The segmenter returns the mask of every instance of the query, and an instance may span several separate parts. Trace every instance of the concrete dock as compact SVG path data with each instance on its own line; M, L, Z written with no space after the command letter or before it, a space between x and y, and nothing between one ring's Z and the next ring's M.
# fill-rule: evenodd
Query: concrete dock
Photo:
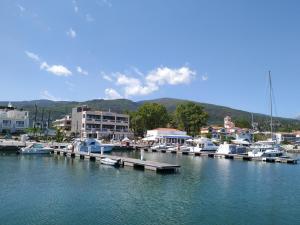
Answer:
M57 155L62 155L73 158L77 157L81 159L86 159L92 161L100 161L101 158L109 158L115 160L120 159L121 161L121 165L123 166L127 166L143 170L148 170L155 171L159 173L173 173L177 172L180 167L179 165L164 163L138 159L119 156L113 155L103 154L103 155L95 153L79 152L72 152L71 150L59 149L54 149L53 153Z
M293 164L297 164L298 160L297 159L282 157L251 157L245 154L244 155L238 154L220 154L212 152L189 152L185 151L169 150L162 149L160 150L152 150L148 148L145 148L144 151L151 152L158 152L165 153L180 154L185 155L200 156L198 157L203 156L213 158L222 158L235 160L252 161L258 161L272 163L282 163Z

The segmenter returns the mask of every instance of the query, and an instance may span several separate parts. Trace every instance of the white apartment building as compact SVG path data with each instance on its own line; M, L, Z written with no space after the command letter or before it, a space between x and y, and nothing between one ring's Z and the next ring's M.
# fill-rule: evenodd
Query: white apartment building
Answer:
M66 131L71 131L71 116L69 115L65 115L67 116L62 117L64 118L58 119L52 122L52 126L59 129Z
M1 133L5 132L14 133L18 132L22 132L27 128L29 127L29 113L28 111L18 110L15 108L10 104L6 107L7 106L0 106L0 131Z
M71 132L75 133L76 136L79 136L84 138L88 137L100 139L105 138L120 140L126 137L131 138L133 135L129 128L129 115L116 113L112 112L102 111L96 111L92 110L85 105L78 107L72 109L72 113Z

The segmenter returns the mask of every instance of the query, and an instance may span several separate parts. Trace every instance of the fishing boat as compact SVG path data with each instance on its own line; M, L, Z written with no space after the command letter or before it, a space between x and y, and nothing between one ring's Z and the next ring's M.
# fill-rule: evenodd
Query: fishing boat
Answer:
M111 159L107 157L102 158L100 159L100 163L103 164L118 167L116 166L120 166L121 162L121 159L116 159L118 160Z
M271 136L270 140L257 142L251 145L250 147L251 151L248 152L248 156L255 157L263 157L261 158L270 157L282 157L286 156L282 148L277 144L275 140L273 140L273 94L272 83L271 74L269 70L269 84L270 110L270 132Z
M19 151L19 153L24 154L49 154L55 149L47 147L40 143L33 143L29 145L29 146L21 148Z

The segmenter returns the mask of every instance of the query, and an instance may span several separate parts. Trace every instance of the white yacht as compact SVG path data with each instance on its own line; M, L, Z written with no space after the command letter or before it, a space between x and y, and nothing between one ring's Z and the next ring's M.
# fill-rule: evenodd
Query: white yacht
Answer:
M68 148L73 150L76 152L84 152L97 153L101 153L102 150L103 152L104 153L111 152L114 146L113 144L105 144L100 141L96 139L88 138L82 140L80 139L76 139Z
M251 151L249 152L248 153L249 156L254 157L281 157L285 156L285 154L282 148L273 141L260 141L255 143L250 146Z
M33 143L29 145L29 146L21 148L19 152L19 153L24 154L49 154L55 149L47 147L40 143Z
M202 137L200 138L195 139L191 142L191 146L189 147L189 151L192 152L200 152L202 151L213 152L217 151L218 147L218 146L215 145L211 140L207 138Z
M233 144L230 144L226 142L225 142L219 146L217 151L215 152L219 154L225 154L223 155L230 154L242 154L246 153L246 148L245 146L241 146Z

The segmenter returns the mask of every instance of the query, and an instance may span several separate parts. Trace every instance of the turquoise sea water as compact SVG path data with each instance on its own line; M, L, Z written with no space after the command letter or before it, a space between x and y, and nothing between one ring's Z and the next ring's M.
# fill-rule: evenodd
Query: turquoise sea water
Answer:
M22 224L26 225L41 224L62 224L66 225L87 224L126 224L130 225L157 224L268 224L300 224L300 165L273 164L201 157L181 156L159 153L145 153L146 159L181 164L180 173L163 175L148 171L135 170L129 167L118 169L83 160L66 158L62 156L22 156L10 155L0 156L0 225ZM139 153L126 153L137 158Z

